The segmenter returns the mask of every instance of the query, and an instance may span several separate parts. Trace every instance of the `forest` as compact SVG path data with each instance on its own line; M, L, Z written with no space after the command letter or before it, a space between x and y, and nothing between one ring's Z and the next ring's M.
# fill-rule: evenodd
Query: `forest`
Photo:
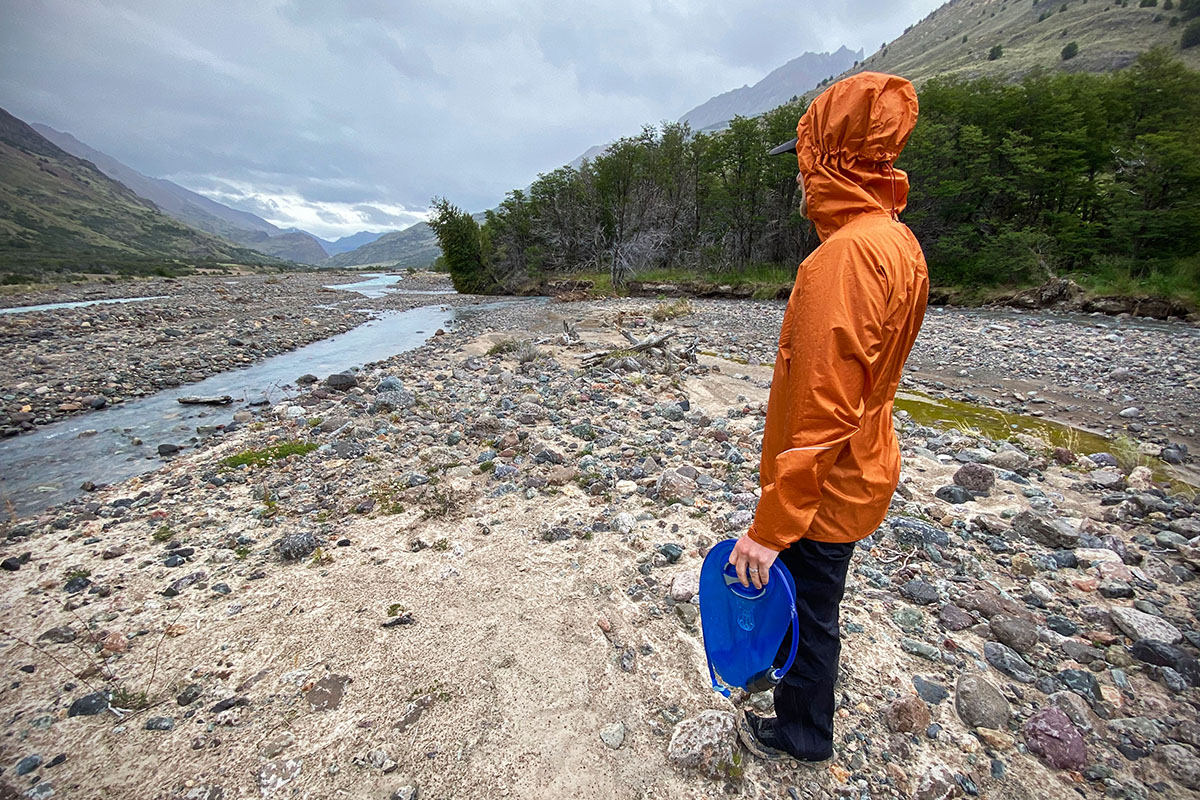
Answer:
M1200 295L1200 77L1162 51L1151 51L1126 70L1105 75L1038 72L1019 81L935 79L918 86L921 110L918 125L896 166L907 171L913 188L903 218L923 244L934 285L977 289L1034 285L1062 275L1095 289L1170 295L1195 303ZM617 141L596 159L541 175L527 190L512 190L481 225L444 198L436 199L432 224L442 246L444 262L460 291L506 292L569 277L587 277L618 289L629 281L707 279L729 283L791 280L798 263L820 243L810 224L799 212L795 158L766 155L769 148L792 137L804 107L798 100L753 119L738 118L718 134L694 133L681 124L666 123Z

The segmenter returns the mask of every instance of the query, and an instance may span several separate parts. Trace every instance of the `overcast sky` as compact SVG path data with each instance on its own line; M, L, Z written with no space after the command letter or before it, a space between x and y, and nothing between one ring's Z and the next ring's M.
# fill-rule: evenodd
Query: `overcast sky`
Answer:
M798 0L789 4L751 0L515 0L507 2L344 0L0 0L0 105L27 122L47 123L151 176L163 177L284 226L297 226L324 237L402 227L420 219L435 194L475 212L495 205L505 192L573 159L590 146L635 133L645 124L676 118L717 93L757 82L768 72L806 51L832 51L843 45L870 53L940 5L942 0Z

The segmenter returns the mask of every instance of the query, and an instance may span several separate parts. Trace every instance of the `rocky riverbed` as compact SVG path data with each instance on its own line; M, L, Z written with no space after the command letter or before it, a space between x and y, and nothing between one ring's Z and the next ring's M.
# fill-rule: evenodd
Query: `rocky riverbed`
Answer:
M6 673L0 782L32 797L228 798L705 797L1176 797L1200 790L1200 632L1194 580L1200 564L1200 514L1192 492L1157 484L1147 467L1121 468L1112 453L1058 449L1030 435L997 436L899 418L904 473L887 520L855 554L842 623L844 641L834 762L818 769L758 762L738 746L731 725L735 705L710 691L699 631L696 576L707 548L744 530L752 515L769 368L781 305L705 302L665 309L651 300L500 307L404 355L319 381L277 407L240 410L240 430L172 458L159 470L3 528L0 619ZM1053 320L1033 327L1041 354L1029 363L999 344L1028 323L932 312L907 383L1060 413L1060 390L1093 379L1102 387L1079 402L1102 423L1103 367L1144 359L1125 390L1141 408L1144 440L1187 435L1187 387L1196 381L1194 354L1173 344L1192 330L1103 329ZM675 329L673 363L634 351L589 367L591 353L632 346L620 329L639 341ZM1003 381L1037 382L1041 404ZM768 695L735 699L769 711ZM1082 351L1058 347L1075 335Z
M43 291L4 298L6 307L32 306L54 302L81 302L128 297L152 298L136 302L0 314L0 361L7 367L0 379L0 436L14 436L68 416L92 411L243 366L350 329L366 321L372 311L401 310L429 304L429 295L397 293L367 298L355 291L330 289L326 286L362 281L362 272L312 272L281 275L207 276L71 286L54 295ZM424 273L402 279L403 288L422 292L451 290L445 277ZM438 301L453 304L480 302L480 298L449 295Z

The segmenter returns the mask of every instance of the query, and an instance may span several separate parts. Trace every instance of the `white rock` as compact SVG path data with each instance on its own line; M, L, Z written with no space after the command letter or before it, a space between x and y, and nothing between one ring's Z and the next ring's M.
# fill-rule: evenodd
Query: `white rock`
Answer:
M1110 615L1113 621L1121 631L1134 640L1143 639L1152 639L1174 644L1180 642L1183 637L1182 633L1173 625L1165 620L1131 608L1121 607L1115 607L1110 610Z
M677 602L689 602L699 591L699 574L693 570L676 574L672 580L670 591L671 598Z

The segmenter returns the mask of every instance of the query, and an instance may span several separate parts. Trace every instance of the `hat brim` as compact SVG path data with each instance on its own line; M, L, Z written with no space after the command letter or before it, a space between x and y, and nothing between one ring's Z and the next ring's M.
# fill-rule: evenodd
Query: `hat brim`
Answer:
M796 147L798 142L798 138L795 138L770 150L768 155L796 154Z

